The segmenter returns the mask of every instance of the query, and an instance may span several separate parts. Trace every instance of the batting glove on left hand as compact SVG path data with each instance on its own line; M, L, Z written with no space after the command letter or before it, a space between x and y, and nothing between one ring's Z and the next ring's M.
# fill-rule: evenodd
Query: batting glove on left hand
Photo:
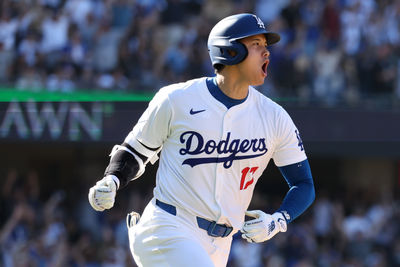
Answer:
M104 211L105 209L109 209L113 207L115 200L116 193L119 182L118 178L112 175L108 175L101 180L96 183L96 185L90 188L88 196L89 202L93 208L97 211Z
M246 215L256 219L250 220L245 222L241 230L242 234L242 238L246 239L249 243L256 242L262 242L270 239L278 233L287 231L287 224L285 219L281 213L277 212L273 214L267 214L259 210L252 211L246 211Z

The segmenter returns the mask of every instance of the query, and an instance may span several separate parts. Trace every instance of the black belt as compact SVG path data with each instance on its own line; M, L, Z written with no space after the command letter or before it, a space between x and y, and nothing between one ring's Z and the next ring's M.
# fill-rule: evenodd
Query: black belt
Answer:
M229 235L232 232L233 228L229 226L220 224L218 224L214 221L210 221L206 219L200 217L196 217L199 228L206 230L208 234L209 235L213 237L225 237ZM156 205L158 206L165 211L175 216L176 216L176 207L172 205L163 202L156 199Z

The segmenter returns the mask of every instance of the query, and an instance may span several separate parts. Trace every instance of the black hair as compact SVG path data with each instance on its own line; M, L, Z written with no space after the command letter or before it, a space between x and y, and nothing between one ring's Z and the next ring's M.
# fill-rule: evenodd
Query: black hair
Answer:
M214 64L213 68L214 66L214 71L216 74L219 73L224 69L225 65L221 64Z

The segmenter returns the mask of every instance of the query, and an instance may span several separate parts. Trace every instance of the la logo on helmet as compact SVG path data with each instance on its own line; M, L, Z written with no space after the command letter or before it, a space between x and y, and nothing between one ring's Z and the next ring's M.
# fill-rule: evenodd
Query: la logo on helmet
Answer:
M265 26L261 19L255 15L253 15L256 20L258 25L259 25L260 28L264 28L265 30Z

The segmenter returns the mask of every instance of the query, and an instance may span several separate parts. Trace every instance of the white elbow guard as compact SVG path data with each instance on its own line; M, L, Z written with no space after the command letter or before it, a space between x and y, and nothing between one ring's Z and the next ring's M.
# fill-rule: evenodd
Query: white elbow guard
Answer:
M129 145L139 153L145 156L151 164L154 164L158 159L158 154L160 151L162 147L157 148L155 149L151 149L143 144L134 137L133 138L132 133L130 133L127 137L124 142L128 143Z

